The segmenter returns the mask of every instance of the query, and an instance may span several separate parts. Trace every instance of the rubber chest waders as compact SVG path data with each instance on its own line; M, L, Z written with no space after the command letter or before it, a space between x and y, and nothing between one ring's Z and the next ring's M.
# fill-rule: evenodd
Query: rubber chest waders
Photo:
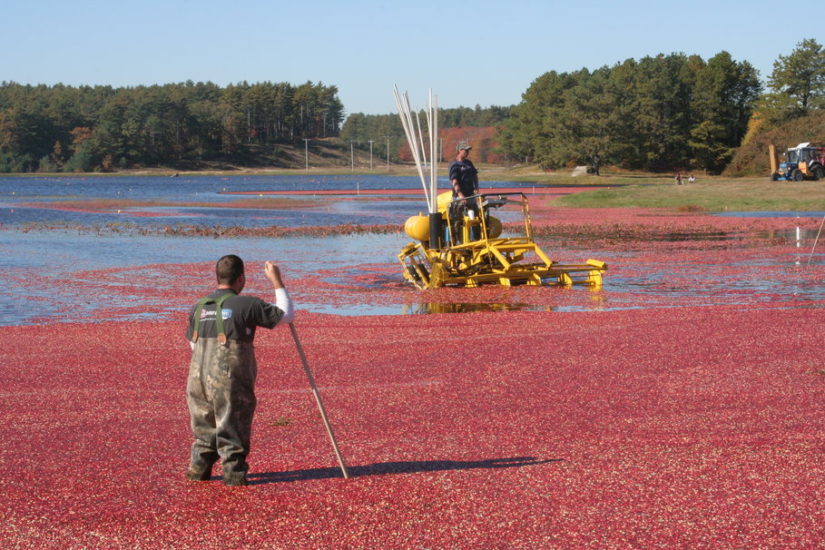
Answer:
M207 297L201 299L197 304L194 314L194 320L192 342L196 343L199 337L198 331L200 322L201 312L205 305L214 303L216 308L215 311L215 317L218 341L225 346L227 339L223 324L222 309L222 305L225 300L238 294L231 292L223 295L217 298Z

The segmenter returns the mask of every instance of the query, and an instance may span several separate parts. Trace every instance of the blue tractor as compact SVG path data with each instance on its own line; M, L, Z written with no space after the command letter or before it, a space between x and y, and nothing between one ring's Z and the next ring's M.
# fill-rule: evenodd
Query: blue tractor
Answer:
M774 146L770 145L771 153L771 165L772 173L771 180L776 181L789 181L818 180L825 179L825 147L817 147L808 142L804 142L793 148L789 148L784 155L784 160L778 166Z

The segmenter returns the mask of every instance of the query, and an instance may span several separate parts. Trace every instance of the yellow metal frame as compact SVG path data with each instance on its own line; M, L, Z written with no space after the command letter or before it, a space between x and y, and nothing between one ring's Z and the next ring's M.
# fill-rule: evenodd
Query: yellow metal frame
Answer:
M478 217L468 215L469 210L461 208L463 212L460 219L453 218L457 209L444 200L439 200L439 209L451 243L445 246L432 248L429 243L411 242L404 247L398 257L404 268L404 277L419 289L426 289L453 286L475 287L484 284L495 284L506 286L521 284L537 286L542 285L570 286L576 284L598 287L602 285L602 273L608 268L604 262L591 259L582 264L561 264L553 262L534 241L529 207L525 196L522 192L490 195L478 195L465 200L475 201ZM488 216L491 208L520 202L524 224L524 236L504 238L489 238ZM477 239L471 238L474 231L481 236ZM512 194L520 197L520 201L511 199Z

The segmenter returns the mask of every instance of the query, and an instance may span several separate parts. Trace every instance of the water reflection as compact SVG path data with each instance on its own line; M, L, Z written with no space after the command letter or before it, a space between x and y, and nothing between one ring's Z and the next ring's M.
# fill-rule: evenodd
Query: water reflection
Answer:
M813 242L818 233L819 230L797 227L793 229L777 229L758 232L755 234L759 238L773 240L782 242L793 243L801 241L808 241Z
M752 308L771 303L825 302L824 255L816 254L808 267L808 251L785 246L748 253L741 249L714 251L713 257L701 250L686 252L676 261L662 262L660 257L647 257L644 251L597 251L612 266L601 288L517 287L493 290L489 287L422 292L404 284L396 254L407 239L399 234L340 235L320 237L286 237L274 239L251 237L223 238L105 235L53 231L29 232L2 230L0 238L0 324L7 325L87 319L118 320L173 317L188 307L189 295L211 287L211 262L225 253L237 253L251 263L272 259L281 262L299 310L348 316L520 311L604 311L617 309L709 305L741 305ZM249 292L266 291L265 285L250 283ZM596 251L579 251L584 256L597 256ZM170 303L168 290L177 302Z
M401 310L401 314L426 314L459 313L485 312L494 311L553 311L557 308L547 305L539 305L523 303L447 303L432 302L428 303L405 304Z
M802 217L813 218L821 218L825 216L825 212L819 211L730 211L728 212L722 212L714 213L715 216L724 217L755 218L798 218Z

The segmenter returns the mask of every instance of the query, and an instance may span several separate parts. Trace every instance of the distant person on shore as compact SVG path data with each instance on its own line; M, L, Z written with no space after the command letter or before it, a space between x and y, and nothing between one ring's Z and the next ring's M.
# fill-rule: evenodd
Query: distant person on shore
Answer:
M290 323L294 316L292 304L282 281L279 268L268 260L264 265L264 274L274 287L275 305L253 296L239 296L246 282L243 260L236 255L227 255L219 259L216 265L217 289L199 301L190 311L187 335L193 352L189 368L187 388L187 400L194 438L187 478L193 481L209 481L214 463L220 458L222 462L224 484L232 486L247 485L248 464L246 459L250 449L251 429L256 400L254 389L257 367L253 343L257 326L272 329L277 323Z
M449 166L449 178L452 188L453 200L451 218L459 219L463 216L465 211L472 211L474 216L478 216L478 204L474 201L465 201L466 198L478 194L479 188L478 171L468 157L472 148L467 142L460 142L457 147L456 156ZM455 228L454 233L459 232ZM474 234L473 238L478 238Z
M683 184L682 177L680 172L677 172L675 178L675 184L677 185L681 185Z
M688 178L688 183L690 184L695 183L696 180L694 176L691 174Z
M600 174L600 159L599 155L595 154L591 156L591 165L588 170L588 174L599 176Z

